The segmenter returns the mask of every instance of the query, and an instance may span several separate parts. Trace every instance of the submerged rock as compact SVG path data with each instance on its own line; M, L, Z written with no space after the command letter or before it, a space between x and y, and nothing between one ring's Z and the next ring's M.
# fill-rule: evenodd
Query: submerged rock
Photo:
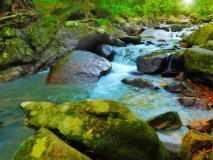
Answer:
M21 104L26 114L25 117L25 125L32 126L39 128L43 126L62 135L71 143L72 143L74 148L92 151L95 156L101 159L105 159L122 160L126 159L137 160L149 160L153 159L158 160L168 160L168 154L159 138L153 129L122 105L116 101L104 100L83 100L85 101L69 102L57 105L49 102L25 102Z
M13 160L18 160L23 159L21 160L38 159L44 160L51 159L55 159L60 160L64 159L77 160L90 160L90 158L86 156L70 146L55 135L50 131L48 129L42 128L39 130L33 135L27 138L21 145L16 152L12 159Z
M158 130L163 130L174 129L178 129L182 127L182 123L180 117L178 113L174 111L169 111L171 112L167 112L156 116L151 118L146 121L153 129Z
M60 61L57 63L55 67L51 69L49 75L48 73L47 82L50 83L76 83L93 82L97 82L101 76L107 73L111 69L111 65L109 61L106 59L95 54L91 52L77 50L72 52L66 56Z

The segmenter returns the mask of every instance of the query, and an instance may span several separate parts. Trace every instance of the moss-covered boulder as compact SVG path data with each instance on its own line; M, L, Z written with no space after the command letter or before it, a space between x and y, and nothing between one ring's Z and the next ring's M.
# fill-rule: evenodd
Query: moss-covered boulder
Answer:
M66 56L60 61L51 69L49 75L48 73L47 82L50 83L80 83L97 82L101 76L108 73L112 67L110 62L106 59L95 54L95 53L84 51L77 50L72 52Z
M172 24L181 23L178 21L180 20L175 17L176 16L171 15L166 21L167 24Z
M213 24L210 23L192 33L186 38L186 42L190 45L192 46L195 45L200 45L204 44L209 40L213 40Z
M178 113L174 111L169 111L171 112L167 112L156 116L151 118L146 121L150 126L156 130L160 130L173 129L178 129L182 127L182 123L180 117Z
M92 30L91 32L87 34L82 36L79 41L76 47L76 49L81 50L85 50L93 52L95 52L95 50L99 45L104 44L109 44L109 40L110 36L109 35L106 31L107 30L100 28L95 29L97 30Z
M56 32L58 31L59 27L59 21L53 16L47 15L38 20L29 27L31 27L31 31L27 30L29 28L26 28L26 32L28 32L28 40L30 43L30 44L34 49L37 53L40 53L44 51L53 39Z
M121 160L125 159L138 160L149 160L153 159L158 160L163 160L168 159L168 155L162 143L153 129L121 104L115 101L107 100L82 100L84 101L72 102L65 102L65 103L56 105L49 102L23 102L21 105L25 112L25 124L29 126L33 126L37 128L45 127L64 136L72 145L74 147L84 152L88 150L92 151L94 156L104 160Z
M184 55L184 69L186 74L191 77L194 81L206 83L210 83L210 85L213 81L213 51L197 47L193 47L190 49L185 50Z
M89 158L80 152L73 148L63 141L50 131L46 128L42 128L39 130L33 135L27 138L20 146L13 157L12 160L21 160L19 159L26 160L32 159L47 160L51 159L54 160L62 160L66 159L75 160L90 160L90 158Z
M203 45L200 47L208 49L213 51L213 40L210 40L208 41Z
M6 39L3 52L1 53L0 54L0 70L2 70L6 69L11 65L19 63L20 64L26 64L31 62L34 60L33 55L33 50L31 49L29 44L22 40L17 38L12 38L14 39Z
M184 136L182 140L181 147L181 152L184 158L184 160L190 160L192 155L196 155L202 151L204 150L208 150L208 149L212 148L213 143L212 138L209 134L205 133L202 133L193 129L188 132Z

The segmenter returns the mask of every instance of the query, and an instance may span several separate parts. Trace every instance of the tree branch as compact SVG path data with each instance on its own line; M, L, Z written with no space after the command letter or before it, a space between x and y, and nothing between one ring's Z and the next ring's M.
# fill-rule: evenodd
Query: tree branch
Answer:
M10 16L7 16L0 18L0 23L7 20L13 19L20 16L30 16L31 17L36 15L34 14L20 13L16 13L18 14L14 14Z

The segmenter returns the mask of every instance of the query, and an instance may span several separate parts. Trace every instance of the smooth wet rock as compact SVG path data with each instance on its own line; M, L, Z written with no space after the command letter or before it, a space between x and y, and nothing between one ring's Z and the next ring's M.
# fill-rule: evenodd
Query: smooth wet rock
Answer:
M76 83L93 82L97 82L101 76L105 74L110 71L111 67L111 65L109 61L104 58L97 55L91 52L77 50L72 52L66 56L60 61L57 63L55 67L51 69L49 75L48 73L47 82L50 83Z
M165 40L171 39L170 33L165 31L166 30L158 29L146 29L146 30L142 32L139 36L142 38L154 38L158 39Z
M39 128L43 126L64 136L71 144L75 144L76 149L81 148L92 151L95 157L102 159L125 160L123 159L140 160L149 160L153 159L158 160L168 160L168 154L154 130L148 125L131 112L119 102L107 100L87 100L72 102L65 102L65 103L56 105L49 102L23 102L21 105L25 112L25 125L32 126Z
M210 108L207 102L206 101L206 100L198 98L196 98L196 100L193 106L193 107L203 110L210 110Z
M180 25L174 24L171 26L171 31L174 32L179 32L183 30L183 29Z
M181 147L181 152L184 158L184 160L188 160L192 158L191 155L196 154L194 153L199 153L201 151L205 149L207 150L211 148L212 148L213 143L212 139L210 135L206 133L202 133L198 131L191 129L190 131L185 134L182 140Z
M95 53L100 56L105 58L110 61L113 59L115 54L113 50L112 46L105 44L103 44L101 45L96 48L96 52Z
M120 37L118 38L127 44L131 44L129 43L136 44L140 44L141 40L141 38L137 36L123 36L125 37Z
M179 98L178 100L180 103L182 105L186 107L189 107L194 105L196 98L197 97L181 97L183 98Z
M27 138L19 147L12 159L13 160L22 160L37 159L44 160L51 159L60 160L64 159L77 160L91 160L91 159L70 146L46 128L42 128L39 130L33 135Z
M186 88L183 84L184 83L176 83L178 84L174 83L176 84L169 84L165 86L164 85L164 89L168 91L169 92L174 93L178 93L182 91Z
M167 112L156 116L151 118L146 121L153 129L158 130L165 130L178 129L182 127L182 123L180 117L178 113L174 111L169 111L171 112Z
M106 29L100 29L102 28L95 30L94 30L82 37L81 38L78 43L76 47L77 50L85 50L93 52L95 52L95 50L99 45L104 44L108 44L109 42L109 38L110 38L109 34L104 30Z
M197 109L206 110L210 110L210 108L207 102L206 101L206 100L194 97L182 97L178 99L178 100L182 106L183 105L185 107L193 108Z
M187 89L189 88L185 89L182 91L181 90L181 94L187 97L200 97L203 95L201 93L196 90L192 89Z
M136 64L137 64L137 68L140 72L147 73L160 73L165 70L167 66L166 67L167 63L166 65L168 55L165 53L168 53L168 51L164 51L162 52L154 52L148 55L143 56L139 56L137 59Z
M128 85L135 87L142 88L153 88L153 89L156 87L149 82L141 78L136 78L134 79L122 79L121 82Z
M200 45L204 44L209 40L213 40L213 24L211 24L209 23L191 34L186 38L186 42L192 46L195 45Z
M189 129L193 129L198 131L202 133L206 133L210 134L211 132L211 125L205 121L201 121L203 120L199 121L193 121L187 124L186 127Z

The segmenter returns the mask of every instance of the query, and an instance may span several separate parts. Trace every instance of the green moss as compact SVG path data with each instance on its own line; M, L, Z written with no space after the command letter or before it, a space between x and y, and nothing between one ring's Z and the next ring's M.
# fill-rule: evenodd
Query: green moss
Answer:
M65 135L67 135L71 134L75 136L80 136L82 132L81 126L82 128L83 121L81 120L77 117L72 117L68 116L66 117L65 117L63 121L59 123L59 126L58 127L61 133Z
M186 38L186 42L192 46L195 45L200 45L204 44L209 40L213 40L213 24L208 24L203 27L199 29L191 34Z
M213 51L208 50L196 47L193 47L193 48L185 50L184 55L184 62L185 62L184 66L187 72L192 73L203 73L211 75L213 75L213 65L212 67L213 61Z
M47 48L47 47L54 37L55 33L58 31L59 21L53 16L47 15L38 20L29 27L31 27L31 31L28 36L31 46L35 47L37 52L41 52Z
M47 139L48 138L44 137L40 139L38 139L36 140L36 144L33 146L31 156L34 158L40 158L42 154L46 149L46 145L45 145L47 141Z
M167 160L167 152L163 146L154 130L132 113L125 107L117 101L105 100L82 100L84 101L72 102L68 102L57 105L54 104L50 107L44 107L52 103L46 102L39 102L23 103L22 105L26 115L25 121L28 125L32 125L36 127L44 126L61 134L65 137L72 143L90 150L94 151L96 155L102 159L123 159L148 160L152 159L159 160ZM41 116L46 117L46 122L42 122L44 118L40 119ZM37 111L37 114L30 114Z

